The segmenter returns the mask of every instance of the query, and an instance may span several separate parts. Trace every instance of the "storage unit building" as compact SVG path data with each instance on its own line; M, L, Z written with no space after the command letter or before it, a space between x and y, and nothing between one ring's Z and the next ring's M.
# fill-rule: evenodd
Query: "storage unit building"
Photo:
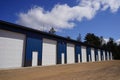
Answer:
M70 64L83 62L92 61L101 61L101 55L102 53L100 52L101 48L91 45L90 45L80 42L70 39L69 39L59 36L53 34L49 34L49 33L36 30L22 26L10 23L4 21L0 21L0 68L14 68L18 67L37 66L44 66L60 64ZM106 58L110 58L112 61L112 54L110 51L109 57L105 54L109 51L102 49L106 52L103 52L103 55L106 55Z

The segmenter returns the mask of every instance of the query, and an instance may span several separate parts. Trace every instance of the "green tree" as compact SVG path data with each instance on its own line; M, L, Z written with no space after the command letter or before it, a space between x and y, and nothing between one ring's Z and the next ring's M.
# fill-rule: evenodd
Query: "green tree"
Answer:
M54 28L52 27L49 31L50 34L55 34L55 32L56 32Z
M94 45L97 46L101 46L101 42L98 36L97 36L92 33L87 33L87 35L86 35L84 40L86 40L84 42L88 44Z
M117 46L117 42L116 44L113 38L109 38L109 40L106 47L107 47L108 50L112 51L114 58L115 59L120 59L120 46L118 44Z
M112 52L113 54L114 59L120 59L120 43L118 46L117 44L114 40L113 38L109 38L109 41L106 43L101 35L101 37L99 37L97 36L92 33L88 33L85 37L85 41L84 42L88 44L94 45L98 47L103 47L101 48L106 49Z
M71 37L69 36L65 37L68 39L71 39Z
M81 42L81 35L80 32L77 38L77 41Z

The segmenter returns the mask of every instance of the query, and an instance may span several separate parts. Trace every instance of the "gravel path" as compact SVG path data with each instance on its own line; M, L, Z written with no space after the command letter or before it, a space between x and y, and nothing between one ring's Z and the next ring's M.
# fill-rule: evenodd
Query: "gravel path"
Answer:
M61 65L52 66L40 67L33 67L17 69L4 70L0 70L0 80L120 80L120 60L115 60L117 61L113 60L115 61L107 61L97 62L81 63L77 64Z

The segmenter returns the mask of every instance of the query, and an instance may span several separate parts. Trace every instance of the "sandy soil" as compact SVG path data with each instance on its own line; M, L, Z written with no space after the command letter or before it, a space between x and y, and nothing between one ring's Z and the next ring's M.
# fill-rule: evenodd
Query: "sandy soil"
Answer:
M120 60L116 61L109 61L97 62L81 63L77 64L61 65L52 66L42 67L33 67L17 69L4 70L0 70L0 80L120 80Z

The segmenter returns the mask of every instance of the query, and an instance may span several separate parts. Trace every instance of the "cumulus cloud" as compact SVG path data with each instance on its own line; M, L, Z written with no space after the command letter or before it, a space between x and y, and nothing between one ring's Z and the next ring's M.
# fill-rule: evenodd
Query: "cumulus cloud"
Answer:
M112 13L117 12L120 7L120 0L80 0L78 5L71 7L70 6L66 4L60 5L61 4L57 4L50 10L52 11L47 11L42 8L43 7L38 6L34 7L27 11L29 12L25 13L19 13L17 23L22 25L30 27L35 29L42 30L48 30L52 27L53 27L58 30L63 29L70 29L74 27L75 25L75 21L79 21L79 22L83 20L84 19L91 20L97 13L97 11L105 11L106 9L110 9Z
M104 38L104 44L105 44L110 40L108 38Z
M120 44L120 39L116 40L116 42L119 46Z

